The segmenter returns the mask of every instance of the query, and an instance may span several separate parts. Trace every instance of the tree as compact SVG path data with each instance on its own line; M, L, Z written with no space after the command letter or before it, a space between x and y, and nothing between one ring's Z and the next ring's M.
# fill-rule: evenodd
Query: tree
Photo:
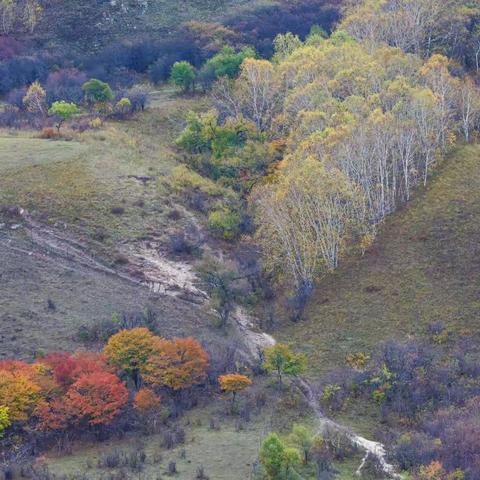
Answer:
M30 378L24 373L5 370L0 370L0 402L2 406L8 408L8 417L10 421L27 422L34 409L38 406L42 398L41 388Z
M41 363L29 364L25 362L16 360L8 360L4 361L0 361L0 405L9 408L8 414L10 422L27 422L35 409L48 397L54 393L57 386L48 367Z
M59 117L60 119L57 123L56 127L59 133L61 127L63 123L71 118L79 112L78 108L76 104L63 101L55 101L52 105L48 111L49 115Z
M73 354L61 352L52 352L42 359L43 363L52 369L55 381L66 390L83 375L98 372L109 372L110 368L107 364L107 359L104 354L92 352L78 352Z
M199 269L200 276L205 285L210 297L210 304L220 317L219 327L224 328L228 322L235 305L235 300L237 295L237 291L234 285L235 277L235 273L228 268L224 264L213 259L209 259L202 264Z
M225 392L232 394L231 411L233 412L235 407L235 403L236 395L247 388L252 385L252 381L246 376L241 374L235 373L231 373L229 374L221 375L218 379L221 389Z
M84 93L85 100L88 104L95 105L100 104L105 104L113 100L114 96L113 92L110 86L106 83L97 79L91 79L82 85L82 89Z
M289 32L277 35L274 40L274 48L275 52L274 57L274 61L278 62L284 60L295 50L303 45L303 44L299 37Z
M142 388L135 394L133 405L136 411L140 413L144 418L146 428L152 431L156 431L158 421L161 416L161 404L162 404L160 396L156 395L153 390L146 388Z
M270 433L262 443L259 454L260 460L265 470L268 480L278 480L283 479L287 480L300 478L296 473L293 467L300 463L300 454L298 450L294 448L288 447L284 444L276 433Z
M267 372L275 372L277 376L279 383L282 384L282 379L283 375L296 376L305 372L307 364L307 357L303 354L297 354L291 351L287 345L279 343L264 350L265 358L263 366Z
M473 3L466 0L388 0L384 1L370 1L350 2L339 28L345 30L359 40L366 42L373 48L379 44L384 43L427 58L434 52L443 50L452 55L457 55L463 62L465 57L469 52L464 51L464 46L469 44L470 31L469 25L475 14Z
M228 47L224 47L221 51L206 62L206 68L212 68L217 78L224 77L234 78L238 75L242 62L247 58L256 58L256 53L254 49L250 47L245 48L239 52L235 52L234 48Z
M161 398L157 395L150 389L146 388L141 388L136 394L134 398L134 405L135 409L139 411L143 415L147 415L151 413L155 410L159 408L161 404Z
M129 330L123 330L112 336L103 350L110 363L130 377L134 381L136 388L140 387L142 375L146 372L151 357L163 351L165 341L159 337L155 336L151 331L146 328L136 328Z
M15 22L15 14L16 2L13 0L0 0L0 12L3 34L9 34Z
M32 33L40 18L43 10L40 4L37 0L26 0L22 1L18 0L0 0L0 26L3 34L7 35L13 31L15 26L25 29Z
M480 119L480 93L477 87L471 79L468 78L463 81L459 81L456 91L457 103L457 108L460 114L461 122L461 128L466 142L469 142L471 138L471 133L479 123Z
M279 479L283 469L283 464L285 447L277 434L271 432L262 443L259 454L260 461L265 469L268 479L275 480Z
M87 422L90 425L104 425L110 423L121 411L128 401L128 391L124 384L120 382L117 376L107 372L97 372L81 376L68 390L64 400L65 408L68 418L72 418L75 423Z
M259 226L257 237L276 266L277 262L287 269L297 290L305 286L312 286L316 277L323 272L334 270L346 245L346 239L354 232L356 217L356 210L363 211L361 195L357 194L355 187L341 171L334 169L327 169L311 156L298 162L293 160L290 165L284 165L276 183L272 183L258 189L256 198L257 216Z
M170 77L170 81L175 85L182 88L183 91L186 92L191 89L194 90L194 84L196 76L195 69L189 62L185 61L181 61L179 62L175 62L171 70Z
M289 437L290 442L297 447L303 454L303 463L306 464L309 462L310 456L310 452L315 443L315 439L311 432L308 428L304 426L299 424L295 424L292 429L292 432Z
M175 391L187 388L202 382L205 379L210 358L198 341L190 337L191 338L177 338L171 341L163 340L160 348L151 354L146 363L144 378L146 383L155 386L165 386Z
M221 77L213 89L212 94L216 102L217 107L222 114L237 119L246 119L254 123L258 131L266 132L271 128L273 120L280 111L282 90L280 78L274 65L268 61L247 57L241 65L239 77L234 81L226 77Z
M9 408L5 406L0 406L0 439L4 436L4 432L11 424L10 416L9 415Z
M34 81L29 87L23 100L25 107L29 112L38 114L45 115L46 111L46 93L38 81Z

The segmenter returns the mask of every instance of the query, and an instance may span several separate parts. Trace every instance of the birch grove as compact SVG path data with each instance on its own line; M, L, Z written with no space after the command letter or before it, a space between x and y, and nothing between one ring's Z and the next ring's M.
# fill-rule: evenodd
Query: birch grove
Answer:
M372 240L378 223L410 199L418 184L426 184L432 171L459 137L469 141L478 125L480 110L479 91L470 80L451 76L452 63L445 57L437 54L424 61L417 56L386 46L373 47L358 42L340 32L315 45L300 46L269 69L269 84L279 90L268 95L268 99L281 98L281 106L273 120L262 125L270 125L269 134L274 138L285 138L286 148L284 159L276 170L256 190L251 199L258 225L257 238L264 249L266 266L286 278L296 288L313 282L321 275L336 268L341 257L348 251L362 248ZM256 111L242 108L242 115L258 124ZM234 91L241 91L239 78ZM244 88L242 103L249 94ZM250 102L257 103L258 96L252 96Z

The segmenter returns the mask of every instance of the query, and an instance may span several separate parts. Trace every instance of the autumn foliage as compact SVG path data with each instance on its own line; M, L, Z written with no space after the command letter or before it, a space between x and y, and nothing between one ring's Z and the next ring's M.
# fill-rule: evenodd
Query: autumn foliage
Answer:
M138 387L142 381L153 387L167 387L173 390L178 390L190 387L201 382L205 377L209 362L208 355L199 343L193 338L166 340L152 334L147 328L137 328L130 330L124 330L111 337L104 351L111 364L124 373L130 376Z
M157 395L150 389L146 388L142 388L136 393L134 400L134 406L136 410L145 415L151 412L160 407L161 403L161 398Z
M252 381L247 376L237 373L231 373L219 376L218 380L221 388L224 392L231 393L232 395L232 410L233 410L237 393L241 392L247 388L252 385Z
M106 372L97 372L81 376L72 386L69 390L65 398L65 403L67 414L78 421L87 421L90 425L105 424L110 423L121 410L128 403L128 392L124 384L113 374Z
M252 381L246 376L241 374L235 373L229 373L231 374L226 374L219 377L219 383L222 390L226 392L237 393L247 388L252 385Z
M133 379L137 387L139 386L140 376L145 373L150 358L162 348L163 342L161 338L154 335L151 331L146 328L137 328L129 330L123 330L112 336L105 347L104 352L110 363L119 370L128 375Z
M56 352L48 355L41 361L51 368L56 382L63 387L67 387L71 385L83 375L108 370L106 357L102 354L91 352L78 352L74 354L62 352Z
M54 383L50 379L48 373L42 364L35 364L31 365L21 361L2 361L0 364L0 405L8 408L9 418L12 422L17 421L21 422L26 421L35 409L54 387Z
M209 362L208 354L204 350L200 344L193 338L187 338L185 339L175 339L172 341L163 341L160 350L150 357L145 374L145 382L154 386L165 386L174 390L179 390L190 387L203 381L206 376L206 372Z
M201 383L206 377L210 357L194 338L167 340L157 336L144 327L122 331L111 337L102 353L88 352L54 352L31 364L22 361L10 360L0 362L0 436L9 428L21 428L28 423L38 430L60 431L64 430L105 426L115 421L121 413L133 408L142 415L149 416L155 413L161 405L161 398L155 390L161 388L176 391ZM123 377L132 378L136 392L130 405L129 392ZM149 386L140 388L142 383Z

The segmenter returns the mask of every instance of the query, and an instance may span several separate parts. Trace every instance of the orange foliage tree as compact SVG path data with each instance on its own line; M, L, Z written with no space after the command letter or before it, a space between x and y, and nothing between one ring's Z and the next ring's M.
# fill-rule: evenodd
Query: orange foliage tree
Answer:
M9 415L9 420L14 421L25 422L29 420L30 416L36 408L50 392L54 389L55 385L44 365L40 364L35 364L31 365L21 361L2 361L0 364L0 405L8 407Z
M235 406L235 401L237 393L241 392L247 388L252 385L251 379L244 375L236 373L231 373L229 374L221 375L218 379L221 389L226 392L232 394L231 410L233 411Z
M140 386L141 378L145 370L151 356L158 352L162 348L163 340L159 337L154 335L149 329L141 327L128 330L123 330L112 336L108 341L104 349L105 354L111 364L132 378L137 388Z
M159 408L161 404L161 398L157 395L150 389L146 388L141 388L135 396L134 401L134 408L139 411L143 415L147 415L151 413L155 410Z
M190 387L202 382L205 378L209 362L209 358L207 353L197 340L190 338L181 339L177 338L172 341L163 340L160 349L148 359L146 366L145 377L145 382L153 386L165 386L175 391Z
M116 375L106 372L94 372L94 373L83 375L70 387L65 396L64 401L65 410L67 417L72 419L77 423L81 423L86 421L89 425L102 425L110 423L120 412L123 407L128 403L128 391L124 384L120 381Z
M52 369L55 381L65 389L71 385L83 375L96 372L109 371L106 357L104 354L92 352L77 352L73 354L64 352L55 352L48 355L42 359L42 363L46 365Z
M65 395L54 398L48 403L41 404L36 411L39 422L38 427L42 430L60 430L72 426L79 426L83 424L92 425L105 425L109 423L120 413L122 408L128 403L128 390L115 374L103 371L90 373L80 376L77 381L68 388Z

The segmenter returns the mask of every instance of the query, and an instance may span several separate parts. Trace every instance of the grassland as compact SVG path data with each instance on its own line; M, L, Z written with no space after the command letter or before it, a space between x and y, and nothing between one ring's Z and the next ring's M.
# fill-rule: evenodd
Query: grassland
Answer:
M319 378L327 371L344 365L346 354L352 352L373 352L380 343L389 339L402 339L423 333L431 322L441 322L449 329L457 334L468 333L478 338L480 302L480 145L458 147L440 167L426 189L418 192L413 200L398 213L389 218L382 227L374 245L363 257L346 262L336 273L325 278L319 284L313 300L309 306L304 320L297 324L285 322L275 334L276 338L287 342L308 354L310 361L310 376ZM375 426L375 416L361 405L350 405L348 414L342 416L346 424L355 425L360 432L372 436Z
M73 135L71 142L43 140L9 135L5 133L0 136L0 151L2 155L0 165L0 203L20 205L49 223L64 222L77 229L77 233L95 238L100 231L108 244L142 235L151 230L157 230L165 226L165 217L169 211L169 201L165 194L164 179L175 164L174 155L171 149L174 138L182 128L185 111L203 104L200 100L172 98L162 92L154 95L154 105L161 103L161 108L154 108L130 121L121 123L109 123L99 130ZM114 215L110 210L118 206L124 210L122 214ZM134 178L151 177L152 181L145 184Z
M179 23L192 20L201 21L220 21L227 17L232 17L245 10L256 8L266 5L271 5L280 2L273 0L207 0L201 1L189 0L182 2L173 2L169 0L156 0L151 2L145 16L145 23L147 28L159 28L160 25L166 28L171 28L178 27Z
M142 446L147 456L146 466L141 474L132 474L132 478L157 479L168 472L168 464L171 460L176 462L178 474L174 476L180 480L190 480L195 478L197 468L203 465L206 474L215 480L247 479L251 477L261 439L267 430L266 419L257 418L238 432L235 427L235 421L231 418L220 422L218 430L209 428L209 420L215 412L209 407L194 410L185 416L181 422L187 433L186 443L169 450L162 447L162 436L154 435L143 438L139 444L138 437L131 442L127 440L108 442L80 449L70 456L55 457L49 458L48 464L51 471L58 475L69 475L75 473L87 473L91 479L102 478L106 469L97 467L99 459L108 452L117 451L132 451ZM153 460L162 457L160 462Z
M169 213L177 207L168 194L166 186L168 175L175 164L174 153L171 149L173 140L182 127L185 110L205 107L203 99L178 99L171 90L153 93L152 109L131 120L121 123L111 122L96 131L68 135L72 140L42 140L28 133L0 132L0 205L13 205L26 209L33 218L85 243L92 254L108 264L114 262L119 250L129 243L150 235L159 237L183 224L185 218L169 219ZM78 348L75 336L80 325L87 325L109 319L114 312L142 310L148 306L157 312L160 330L168 336L194 334L201 338L211 338L211 318L197 306L167 297L151 296L148 290L110 275L82 268L72 263L59 261L48 253L35 250L28 232L22 227L14 231L4 226L0 231L1 279L0 320L2 324L0 335L0 357L29 358L42 351ZM144 184L130 175L148 177L152 180ZM46 305L49 299L55 304L54 310ZM115 207L123 209L121 214L111 212Z
M294 399L289 391L281 392L270 384L259 379L254 388L263 390L267 396L267 405L253 414L248 422L242 421L239 416L226 415L225 399L217 398L210 398L200 406L186 413L178 423L187 432L185 443L169 450L163 447L162 435L138 436L100 443L93 446L78 444L71 455L55 456L54 452L47 455L46 462L50 471L59 477L82 473L95 480L103 478L110 473L115 473L119 469L108 469L99 465L99 461L109 453L117 451L127 453L140 449L146 453L146 461L142 472L130 472L128 478L151 480L171 477L168 473L168 462L175 461L178 472L172 477L181 480L191 480L196 478L197 468L202 465L207 476L213 480L245 480L257 478L254 474L258 469L256 463L261 442L270 431L288 432L295 421L314 427L314 422L305 408L299 408L302 404L295 404L298 398ZM344 480L353 480L362 457L360 452L351 458L336 462L334 466ZM214 419L215 428L211 428L211 419Z

